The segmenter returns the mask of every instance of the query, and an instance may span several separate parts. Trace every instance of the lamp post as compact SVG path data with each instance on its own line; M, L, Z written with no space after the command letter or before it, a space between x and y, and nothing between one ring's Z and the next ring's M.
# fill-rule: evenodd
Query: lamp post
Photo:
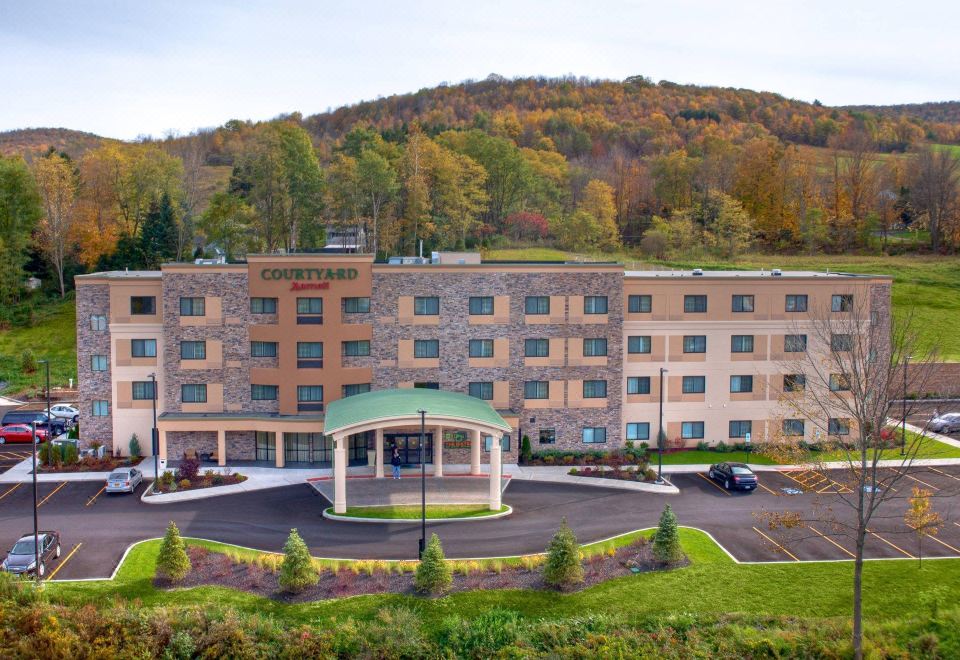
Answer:
M35 550L35 561L34 565L35 577L36 582L39 584L40 580L40 563L39 540L38 507L37 474L37 450L36 419L31 423L32 437L32 462L33 466L32 473L33 507L34 540ZM48 424L48 443L49 441L49 422Z
M425 452L424 448L425 442L425 410L420 409L418 412L421 417L420 440L421 487L421 537L419 540L419 551L418 556L421 560L425 551L426 539L426 512L425 508L426 504L425 499Z
M663 426L663 404L664 374L668 372L667 368L660 367L659 399L659 418L658 439L657 443L658 447L658 467L657 484L663 484L662 469L663 437L664 437Z
M153 488L155 493L159 480L159 438L157 424L157 408L156 373L150 373L149 377L152 383L152 412L153 416L152 437L152 451L154 459L155 477Z
M906 427L907 383L907 370L908 362L913 357L908 355L904 357L903 372L902 414L902 427L901 450L900 454L903 458L906 454L905 450L906 446Z

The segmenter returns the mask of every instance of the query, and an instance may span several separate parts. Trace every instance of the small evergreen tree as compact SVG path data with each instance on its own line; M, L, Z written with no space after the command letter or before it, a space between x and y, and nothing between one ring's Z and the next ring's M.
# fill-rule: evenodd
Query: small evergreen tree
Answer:
M584 577L578 542L572 530L563 517L560 527L547 547L547 558L543 571L543 579L546 584L559 588L568 588L583 581Z
M684 556L679 541L677 527L677 519L668 503L662 512L653 545L653 553L657 560L667 564L679 561Z
M417 568L414 581L416 590L421 593L439 595L448 590L452 582L451 570L445 559L441 543L437 535L433 532Z
M310 586L316 585L319 579L318 572L314 567L307 545L294 527L290 533L283 549L284 555L279 577L279 585L285 590L292 593L298 593Z
M191 564L178 528L172 520L168 526L162 542L157 561L157 573L167 578L172 582L180 582L191 569Z
M178 250L178 220L176 210L169 196L165 193L159 200L151 203L150 209L144 220L138 245L140 252L143 256L147 268L159 268L162 263L176 259Z
M138 436L134 433L131 437L129 443L129 453L132 458L136 458L140 457L142 451Z
M21 370L26 373L33 373L37 371L38 364L36 356L33 350L29 348L22 350L21 357Z
M521 459L522 463L527 464L531 461L532 457L532 451L529 436L523 435L521 443Z

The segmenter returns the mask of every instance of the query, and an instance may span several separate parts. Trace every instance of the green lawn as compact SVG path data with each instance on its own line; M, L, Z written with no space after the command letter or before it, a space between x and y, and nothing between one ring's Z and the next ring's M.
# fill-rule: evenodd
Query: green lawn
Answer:
M72 294L62 301L38 305L34 313L35 323L32 327L0 331L0 382L7 383L6 387L0 387L0 394L13 395L35 387L42 388L46 379L42 364L35 373L23 373L20 356L27 347L33 350L38 360L51 359L51 387L67 386L69 378L77 379L76 347L75 304Z
M721 462L740 462L761 465L774 465L778 463L770 457L754 452L737 451L725 452L694 450L683 450L663 454L663 465L670 465L711 464ZM651 467L655 467L657 460L656 450L650 452L649 457Z
M960 448L952 446L929 437L920 437L916 434L907 430L907 450L914 458L919 459L960 458ZM848 455L840 449L828 452L815 454L816 461L848 461ZM880 460L901 460L900 448L898 444L896 447L882 450ZM901 431L895 430L895 437L899 440Z
M741 612L745 613L818 617L849 616L853 567L851 562L797 563L749 565L735 564L708 536L696 530L680 529L681 541L692 564L682 569L622 577L573 594L519 590L466 592L432 600L396 595L364 596L332 601L288 605L225 588L205 587L162 592L151 585L159 541L144 542L131 550L115 581L48 583L47 588L53 598L74 605L138 599L142 607L179 606L228 606L244 612L268 615L293 623L343 622L348 619L369 620L383 607L400 604L414 608L426 622L439 622L451 611L471 619L497 606L515 610L525 617L550 619L599 613L624 615ZM938 592L946 603L960 598L960 559L929 560L920 568L915 560L867 561L864 571L865 615L870 619L895 618L918 610L925 599ZM215 550L223 545L204 543Z
M417 520L421 518L421 505L385 505L383 506L355 507L348 507L345 515L351 517L375 519L390 519ZM485 505L471 504L469 505L427 505L426 510L426 518L431 519L460 518L475 518L498 514L509 510L504 504L499 511L493 512ZM333 509L328 507L327 512L333 514Z

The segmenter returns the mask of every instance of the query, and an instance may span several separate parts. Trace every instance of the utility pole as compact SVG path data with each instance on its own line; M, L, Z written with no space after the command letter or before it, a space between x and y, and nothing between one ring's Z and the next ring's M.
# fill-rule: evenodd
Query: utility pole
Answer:
M418 410L421 417L420 444L421 484L421 537L419 541L419 552L418 556L421 560L425 551L426 539L426 518L425 477L425 418L426 410Z

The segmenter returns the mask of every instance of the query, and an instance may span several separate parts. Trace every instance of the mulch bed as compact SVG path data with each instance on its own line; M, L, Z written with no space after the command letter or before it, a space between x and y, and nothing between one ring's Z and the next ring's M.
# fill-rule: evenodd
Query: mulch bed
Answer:
M81 459L78 463L72 464L61 464L56 466L42 465L38 465L38 473L67 473L90 472L108 472L121 467L131 467L137 464L125 458L105 457L101 459L89 458Z
M571 474L571 476L586 477L617 480L631 481L647 483L652 483L652 481L645 478L645 471L621 470L606 470L590 468L578 469L575 474Z
M322 571L317 585L295 595L284 592L278 587L278 574L258 565L235 562L226 555L190 545L187 550L193 568L183 581L174 586L162 578L155 578L154 584L159 587L190 587L210 585L227 587L288 603L317 601L359 595L389 593L416 595L413 585L414 574L410 572L401 574L376 570L371 574L364 572L355 573L347 567L342 568L335 574L329 570ZM690 563L686 559L667 567L653 558L651 544L647 539L640 539L634 543L617 549L614 554L596 555L584 561L584 582L572 590L579 590L615 578L638 572L646 572L684 566ZM490 570L483 570L466 575L454 571L451 593L477 590L518 589L555 590L543 583L541 567L530 569L505 565L500 573Z
M246 476L238 474L229 474L225 475L221 474L215 483L216 477L212 477L200 476L191 481L190 486L186 487L181 486L179 482L176 482L176 489L174 490L163 484L158 484L157 492L164 493L182 492L237 484L247 480Z

